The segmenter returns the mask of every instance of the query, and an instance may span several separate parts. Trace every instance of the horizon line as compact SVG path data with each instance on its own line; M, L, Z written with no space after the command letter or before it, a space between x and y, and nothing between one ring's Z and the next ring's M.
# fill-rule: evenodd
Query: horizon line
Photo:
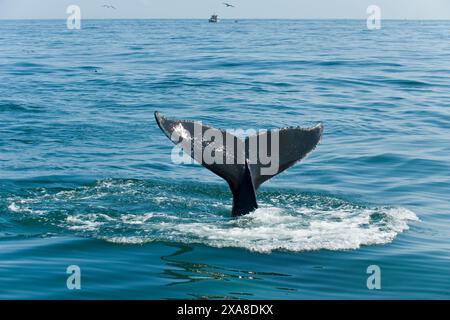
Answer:
M345 20L364 21L368 18L221 18L221 20ZM82 18L82 20L208 20L208 18ZM450 18L383 18L382 21L441 21L450 21ZM20 20L31 21L35 20L40 21L52 21L65 20L68 18L0 18L0 21L15 21Z

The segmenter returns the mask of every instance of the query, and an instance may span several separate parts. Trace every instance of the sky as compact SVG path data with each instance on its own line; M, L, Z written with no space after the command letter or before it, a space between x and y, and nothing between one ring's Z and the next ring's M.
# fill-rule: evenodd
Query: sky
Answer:
M367 19L366 8L373 4L380 6L383 19L450 19L450 0L68 0L0 0L0 19L67 19L66 8L70 5L78 5L81 9L82 19L143 18L188 18L203 19L208 18L211 14L216 13L222 18L235 18L239 19L248 18L265 19L263 18L316 19L338 18L343 19ZM234 4L234 8L224 7L223 2ZM101 7L106 4L113 5L116 9Z

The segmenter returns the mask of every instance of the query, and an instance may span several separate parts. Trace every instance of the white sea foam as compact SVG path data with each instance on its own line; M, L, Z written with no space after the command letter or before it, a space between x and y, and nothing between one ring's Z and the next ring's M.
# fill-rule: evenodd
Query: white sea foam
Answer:
M129 180L111 181L101 181L93 186L88 186L73 190L50 193L42 190L27 197L9 198L8 211L24 216L90 237L98 238L118 244L140 244L156 241L163 241L202 244L215 247L233 247L266 253L276 250L292 251L296 252L322 249L333 250L347 250L356 249L366 245L380 245L392 242L398 234L408 229L410 224L418 219L414 212L404 208L362 206L329 196L302 194L260 194L261 207L251 214L237 218L228 217L229 205L213 198L207 200L195 194L186 200L185 194L180 194L176 186L168 192L165 187L150 188L141 182ZM143 213L135 212L136 204L149 210Z
M123 236L121 237L107 237L103 239L107 241L108 242L119 244L143 244L151 242L156 240L151 238L132 236Z
M144 224L147 220L151 219L154 215L153 213L145 213L147 214L140 215L132 214L128 214L121 216L121 219L123 223L128 224L140 225Z
M74 215L70 215L65 218L66 223L66 227L71 230L84 231L94 231L99 229L99 227L109 221L115 220L107 215L103 214L78 214Z
M67 224L67 228L70 230L78 230L91 231L97 229L99 223L90 221L85 221L72 217L68 217L66 220Z
M20 212L21 208L17 206L15 202L13 202L8 205L8 210L12 212L16 212L14 213Z
M24 200L20 200L16 202L15 201L11 202L8 206L8 210L11 212L16 213L28 214L33 215L40 215L45 214L45 211L41 210L32 209L28 206L26 204L30 202L25 200Z
M417 221L417 217L413 212L403 208L365 209L351 216L346 216L345 212L335 211L329 212L327 217L323 217L323 212L318 212L319 218L312 217L308 219L288 214L281 209L272 207L268 207L259 209L247 216L221 223L216 221L176 222L171 223L164 221L148 226L159 234L155 237L105 237L107 241L126 244L151 242L157 240L175 240L188 243L199 243L216 247L237 247L259 252L270 252L274 250L297 251L305 251L325 249L332 250L347 250L359 248L364 245L385 244L391 242L400 233L408 229L408 222ZM371 216L375 214L381 215L380 221L376 222L371 221ZM336 219L339 215L342 219Z

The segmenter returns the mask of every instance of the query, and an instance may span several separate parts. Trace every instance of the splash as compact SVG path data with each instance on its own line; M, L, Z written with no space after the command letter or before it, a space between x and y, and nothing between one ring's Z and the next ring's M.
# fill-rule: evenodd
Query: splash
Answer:
M202 244L218 248L233 247L266 253L278 250L297 252L326 249L331 250L347 250L360 248L361 246L386 244L392 242L398 234L408 229L410 223L419 220L414 212L404 208L363 206L330 196L309 194L264 192L260 193L261 208L248 215L237 218L229 218L230 206L222 204L227 202L227 190L217 187L204 188L191 186L169 185L133 180L105 180L89 186L68 190L43 189L31 192L25 196L9 198L8 210L24 219L28 219L58 227L62 233L71 232L82 236L95 238L118 244L142 244L158 241Z

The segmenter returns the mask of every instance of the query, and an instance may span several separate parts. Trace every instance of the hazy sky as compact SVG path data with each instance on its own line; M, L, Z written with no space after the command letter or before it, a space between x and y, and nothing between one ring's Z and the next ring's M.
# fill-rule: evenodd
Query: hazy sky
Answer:
M93 18L199 18L204 19L213 13L217 13L223 18L348 18L365 19L367 5L376 4L382 8L382 18L391 19L450 19L450 0L104 0L0 0L0 19L63 19L67 18L66 9L68 5L75 4L81 7L82 18L88 19ZM110 4L115 6L117 10L102 8L103 4ZM221 3L228 2L234 4L236 8L227 8Z

